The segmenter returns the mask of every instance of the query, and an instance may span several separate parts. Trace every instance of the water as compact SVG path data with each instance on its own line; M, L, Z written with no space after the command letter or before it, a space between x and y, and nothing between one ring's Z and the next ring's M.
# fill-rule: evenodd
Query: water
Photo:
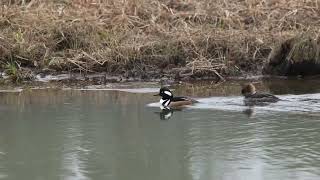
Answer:
M96 90L92 87L74 90L44 89L32 89L12 92L4 91L0 94L0 110L3 114L0 118L0 179L49 180L61 179L72 180L92 179L131 180L162 180L166 179L181 180L200 180L215 179L219 180L300 179L320 179L320 105L320 89L314 81L286 81L261 84L257 84L259 89L276 93L283 101L269 106L248 108L243 105L242 99L239 95L240 83L228 83L217 86L213 84L208 86L192 84L172 87L174 93L192 96L198 99L200 103L180 111L175 111L166 119L156 106L158 99L152 95L159 88L149 87L136 89L124 88L112 91L108 88Z

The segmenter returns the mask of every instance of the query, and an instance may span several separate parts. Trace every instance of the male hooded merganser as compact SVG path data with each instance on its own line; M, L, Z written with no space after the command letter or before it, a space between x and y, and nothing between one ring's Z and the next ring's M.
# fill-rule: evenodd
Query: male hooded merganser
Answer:
M173 95L171 91L166 87L162 87L159 92L160 93L153 96L159 96L163 97L160 100L160 108L163 109L172 109L170 108L177 109L184 107L182 106L190 105L199 101L194 100L187 97L173 97Z
M249 84L244 85L241 91L242 95L245 97L244 101L246 105L265 105L269 103L274 103L279 101L280 99L277 97L271 94L265 93L257 93L256 90L255 86L251 83L247 83Z

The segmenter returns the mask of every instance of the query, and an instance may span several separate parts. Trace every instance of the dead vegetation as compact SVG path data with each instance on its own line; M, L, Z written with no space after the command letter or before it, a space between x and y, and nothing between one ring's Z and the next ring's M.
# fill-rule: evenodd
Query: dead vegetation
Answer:
M302 34L303 35L296 36L285 41L280 44L275 46L272 50L269 56L268 61L264 64L263 71L264 74L268 74L286 76L311 76L318 75L320 71L320 39L308 35Z
M0 63L3 70L7 68L9 64L18 71L22 68L30 68L37 72L47 69L58 71L70 71L87 73L96 72L104 72L125 77L158 78L169 76L179 79L187 77L221 77L227 75L240 75L260 72L263 63L267 58L274 44L302 33L311 34L315 39L319 36L320 19L320 12L318 0L197 0L66 0L5 0L0 2Z

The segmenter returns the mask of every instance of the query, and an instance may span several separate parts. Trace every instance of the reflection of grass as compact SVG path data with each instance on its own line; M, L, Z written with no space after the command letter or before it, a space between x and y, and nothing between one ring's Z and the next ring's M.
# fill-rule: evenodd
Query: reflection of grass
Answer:
M128 76L140 75L150 71L169 70L173 68L187 66L193 69L214 69L221 73L236 75L244 71L258 71L258 67L268 56L274 42L290 37L305 31L314 34L318 33L319 23L313 23L319 16L317 0L306 1L290 0L286 1L220 0L213 1L205 0L172 1L168 0L134 0L126 1L112 0L106 1L88 0L52 1L48 0L36 1L13 1L5 0L0 2L0 6L5 4L7 8L2 8L0 14L0 61L11 61L10 57L23 67L30 67L40 69L49 67L58 70L89 71L104 71L117 74L128 73ZM12 67L11 72L17 72Z

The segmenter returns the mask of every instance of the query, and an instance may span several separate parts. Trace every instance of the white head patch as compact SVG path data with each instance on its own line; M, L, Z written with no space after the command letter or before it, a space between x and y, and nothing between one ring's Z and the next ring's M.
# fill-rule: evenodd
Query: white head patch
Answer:
M172 96L172 93L169 91L165 91L163 92L169 96Z

